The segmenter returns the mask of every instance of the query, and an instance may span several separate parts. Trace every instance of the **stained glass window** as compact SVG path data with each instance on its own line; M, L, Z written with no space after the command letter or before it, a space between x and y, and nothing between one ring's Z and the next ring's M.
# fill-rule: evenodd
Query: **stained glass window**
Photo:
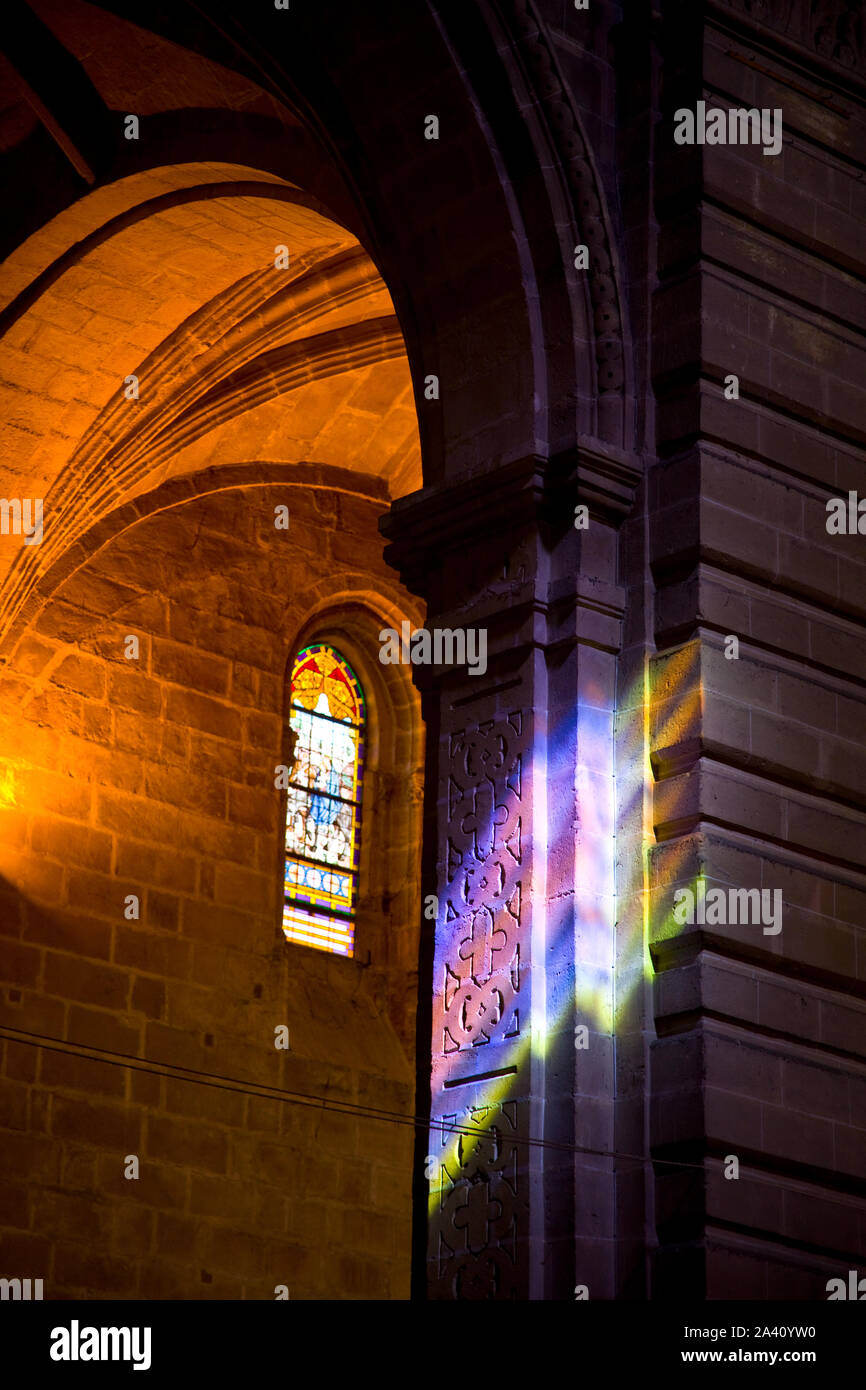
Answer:
M283 929L288 940L347 956L352 956L358 887L360 814L365 708L361 684L347 661L333 647L319 643L304 647L295 658L291 679L290 726L296 732L295 759L288 788Z

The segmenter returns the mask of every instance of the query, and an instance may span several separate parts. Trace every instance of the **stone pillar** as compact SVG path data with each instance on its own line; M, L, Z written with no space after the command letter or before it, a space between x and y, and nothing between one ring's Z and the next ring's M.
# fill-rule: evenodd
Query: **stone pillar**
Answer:
M615 571L616 536L608 514L621 485L628 493L632 474L622 459L599 455L609 476L594 469L588 452L581 471L571 462L524 458L447 489L432 489L395 504L383 527L392 542L385 555L428 606L427 629L482 629L488 638L486 671L462 665L416 666L428 739L423 895L436 895L436 921L421 924L427 936L420 988L419 1038L425 1034L424 994L433 986L426 1017L432 1042L431 1062L418 1078L429 1083L431 1127L417 1158L426 1175L415 1191L428 1203L427 1276L429 1297L445 1299L573 1299L575 1283L588 1284L590 1297L606 1297L613 1286L614 1197L612 1171L614 1064L612 1040L613 938L613 798L612 709L622 595L609 582ZM588 532L574 530L574 513L582 473L592 520ZM575 1025L586 1024L588 1048L575 1049Z

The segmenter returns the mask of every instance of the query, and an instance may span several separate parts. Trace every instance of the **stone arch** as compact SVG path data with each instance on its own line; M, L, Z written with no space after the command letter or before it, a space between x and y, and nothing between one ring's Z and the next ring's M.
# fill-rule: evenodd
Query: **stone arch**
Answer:
M389 877L380 864L364 911L364 948L379 947L375 971L404 1044L413 1030L405 987L391 988L397 958L405 975L417 951L418 850L423 738L419 699L405 670L380 667L376 660L380 624L423 621L421 606L400 588L383 561L374 523L384 501L350 475L307 464L287 489L280 467L232 469L233 478L177 479L96 524L73 558L68 554L51 572L7 656L0 738L5 777L1 803L9 833L3 868L25 893L39 853L39 827L59 814L69 834L99 842L91 868L105 878L93 901L97 918L111 913L103 894L121 871L103 851L109 836L129 837L206 856L204 829L186 834L176 810L185 806L194 819L220 819L204 781L227 778L267 794L280 753L286 667L298 645L314 634L336 642L355 665L372 705L377 740L370 772L390 805L373 840L402 886L392 905L378 913L372 899ZM196 789L174 808L160 789L160 758L166 754L168 773L183 766L181 742L199 741L206 771L189 776ZM284 574L283 544L273 528L272 502L288 497L297 522L316 520L316 536L289 542L297 556ZM276 878L269 887L262 880L263 858L273 864L276 839L267 854L260 848L252 864L262 892L246 905L260 937L271 900L276 908ZM64 920L75 905L69 885L47 891L48 910ZM265 831L264 820L234 820L231 807L218 846L236 864L225 834L233 823ZM386 917L404 932L400 951L388 951ZM157 735L156 721L175 728L176 757ZM126 635L135 634L141 649L133 661L123 660ZM334 537L353 541L357 553L330 553ZM212 734L223 750L218 760L205 747ZM61 837L46 852L63 863ZM254 604L245 626L237 604ZM179 889L184 900L196 890L191 879ZM85 799L100 829L91 832ZM70 873L80 863L71 844ZM192 533L196 546L175 544Z
M23 492L44 495L49 525L41 546L3 546L9 569L3 595L2 618L10 623L38 577L96 518L175 472L195 472L214 448L232 460L250 455L258 439L271 439L278 428L284 461L291 464L317 443L334 464L346 457L365 472L392 473L397 492L420 481L409 375L401 336L382 280L354 238L322 214L315 200L270 179L238 181L235 169L202 184L202 169L185 168L178 177L170 170L168 193L148 197L160 176L138 179L108 200L96 192L79 207L84 220L62 218L51 242L22 248L9 273L14 299L7 309L7 400L12 399L18 454L10 460ZM348 406L346 446L327 425L326 401ZM291 243L294 260L288 273L266 266L275 244ZM147 265L154 247L161 247L167 267L136 285L136 266ZM302 435L293 445L285 423L289 393ZM139 400L127 400L123 385L130 371L141 385ZM320 423L311 436L305 410L310 399ZM85 236L67 245L77 227Z
M391 292L412 368L427 483L475 469L492 454L509 460L537 450L560 452L575 448L580 434L629 449L629 366L618 262L604 196L590 150L548 38L531 0L516 0L506 6L455 7L445 14L423 4L407 24L404 7L383 3L365 15L364 64L354 63L345 26L333 25L326 7L291 14L292 45L283 43L282 15L269 10L201 16L195 55L189 50L184 17L165 13L133 25L111 13L101 27L75 19L80 6L44 6L47 21L84 66L108 118L120 103L146 104L149 121L160 123L166 110L158 88L144 93L131 65L109 63L106 56L131 29L158 53L188 102L161 125L149 147L113 148L101 177L114 179L152 163L185 163L217 152L204 141L197 114L219 108L221 71L225 119L235 123L230 157L306 187L364 244ZM565 257L575 232L593 250L588 284L576 285ZM438 143L423 141L422 120L431 99L442 107L443 133ZM431 372L444 384L440 406L428 410L422 384ZM518 204L510 194L509 159L521 162L525 193ZM476 256L467 255L466 226L473 227ZM460 267L448 249L461 236ZM243 89L243 114L229 92Z
M624 331L621 312L613 332L602 311L612 298L602 281L575 280L566 252L576 239L591 241L600 274L606 274L605 247L615 268L603 198L574 110L556 91L555 62L544 64L545 41L540 25L533 45L534 10L484 4L441 8L421 2L405 23L405 5L385 0L369 14L360 62L347 26L328 28L327 6L300 9L290 51L268 43L275 15L262 7L228 20L217 10L201 18L197 55L187 50L185 60L193 70L201 59L244 74L251 104L267 93L281 105L277 121L269 127L264 109L245 122L227 114L222 128L235 133L222 161L248 171L240 198L221 197L236 175L211 177L207 200L188 192L205 178L204 171L163 191L169 196L144 222L123 218L130 208L116 208L115 240L133 242L138 230L161 220L186 235L189 249L203 254L192 238L208 243L196 214L219 205L223 221L235 240L245 202L292 208L328 223L328 233L307 249L313 259L303 267L315 295L314 276L332 274L338 257L360 269L365 254L382 284L368 279L367 313L352 322L329 322L330 341L311 345L306 333L301 364L315 364L315 347L323 349L320 360L347 361L368 351L383 354L370 368L383 372L405 343L404 371L411 379L420 449L392 448L378 476L381 486L361 500L348 489L329 493L319 512L351 522L352 509L363 510L366 538L374 511L424 484L434 495L434 504L425 518L425 494L393 512L409 567L429 561L431 620L479 622L478 599L493 607L498 630L493 672L485 689L455 673L423 673L432 749L428 759L426 858L431 865L437 852L435 816L456 821L443 830L468 855L474 851L468 826L473 818L481 827L483 844L496 839L486 828L487 792L468 814L474 788L461 786L465 807L452 800L448 768L456 774L466 727L496 719L488 755L495 762L495 740L508 744L509 758L495 794L508 805L509 820L531 826L532 781L528 769L538 770L539 828L543 783L534 713L552 702L570 710L580 685L573 658L576 631L610 655L615 645L616 596L598 606L591 594L575 619L569 604L548 607L548 577L569 596L581 559L574 534L555 550L556 572L544 569L545 540L537 526L550 502L550 481L585 461L606 484L599 484L605 524L626 506L628 472L620 454L629 444L623 379L604 376L606 358L598 346L607 337L615 344ZM178 485L203 469L202 440L219 447L220 469L257 456L272 458L281 472L261 485L283 489L305 459L336 464L319 440L302 439L289 458L269 446L268 399L244 413L245 426L259 430L255 450L231 436L231 405L234 392L253 355L259 360L259 380L245 378L252 391L281 385L278 373L296 367L297 346L280 315L269 312L260 262L244 263L241 274L214 275L219 246L207 251L207 270L199 275L186 312L165 325L157 341L139 344L138 353L159 354L164 338L186 326L159 358L169 386L172 366L202 334L208 347L222 342L218 392L209 399L196 391L210 384L179 375L171 409L171 427L162 438L155 424L144 439L117 427L123 417L106 409L98 427L116 469L111 481L99 480L98 456L91 453L93 414L70 418L63 458L77 461L57 490L82 534L93 519L80 510L97 479L102 517L109 518L118 508L138 505L137 492L175 484L171 472L179 473ZM226 633L214 622L213 660L207 660L208 600L221 619L220 550L232 540L236 512L216 488L199 497L191 496L140 520L141 533L156 537L158 519L162 544L182 521L184 547L198 546L210 569L204 608L190 604L188 578L181 598L196 611L179 628L157 635L164 671L178 655L172 645L183 632L194 654L182 654L204 683L238 681L238 708L219 718L198 690L163 695L170 714L188 716L188 726L171 732L183 748L183 735L217 777L222 764L194 722L208 718L227 744L238 727L250 777L262 777L277 734L275 652L268 650L268 669L255 670L244 687L246 642L260 640L259 625L250 617L249 632L239 632L230 610L225 622L238 649L223 650ZM268 821L266 840L241 824L238 844L229 843L230 824L208 837L194 825L195 883L178 891L185 933L202 956L248 931L255 947L272 942L275 877L271 874L275 826ZM156 92L147 120L155 139L132 152L105 141L104 158L92 160L101 181L113 188L125 177L167 164L192 165L216 154L214 142L201 127L212 108L212 96L192 83L191 106L183 113L170 113L167 97ZM363 662L362 628L354 627L359 602L374 612L391 602L395 611L411 612L413 603L388 572L378 551L366 566L348 560L335 526L327 527L334 549L324 556L310 552L310 568L332 558L345 586L339 607L328 576L318 573L306 584L307 608L347 641L356 640L356 661ZM33 626L16 649L9 689L34 677L41 681L40 697L54 684L52 709L60 723L79 717L79 698L67 682L92 680L97 694L110 686L112 673L90 665L91 652L45 655L45 648L68 639L39 626L48 610L63 620L61 603L33 614ZM556 1102L547 1108L553 1124L571 1123L573 1095L571 1067L550 1064L549 1087L541 1086L544 1058L527 1054L521 1043L520 1075L503 1106L521 1107L520 1136L531 1134L543 1095ZM532 981L533 907L528 894L523 901L510 895L501 912L516 923L524 974L512 970L515 991ZM140 827L138 793L119 792L105 800L110 823L103 834L133 837ZM135 90L126 64L116 91L92 61L87 74L105 109L95 122L116 121L118 106ZM70 588L98 570L102 551L55 553L46 550L41 565L68 566ZM14 291L28 314L47 301L78 264L76 250L53 282L49 273L40 283L39 297L27 302L23 283ZM155 21L176 48L184 47L184 14L181 9ZM235 777L225 795L240 817L260 815ZM102 393L96 388L95 405L102 411L117 388L117 371L102 359ZM544 1172L545 1193L566 1192L574 1176L565 1157L561 1173ZM580 145L573 188L561 172L563 140ZM205 777L187 787L172 782L172 797L199 796L205 804L211 791ZM136 602L143 621L159 626L163 612L143 590ZM425 143L422 123L431 109L441 118L441 140ZM571 1219L566 1199L560 1209L547 1208L564 1244ZM530 1268L531 1260L518 1276L535 1290L541 1277L552 1283L559 1273ZM469 1240L463 1211L456 1211L445 1240ZM591 560L605 568L604 582L613 568L609 534ZM340 1032L332 1026L340 1008L329 993L320 1035ZM339 984L323 965L318 978L299 982L301 987L336 989ZM39 824L38 838L57 854L63 831ZM107 544L125 564L129 553L120 542L138 531L137 521ZM506 706L497 709L497 679L506 665L511 669ZM90 227L85 259L98 256L109 243ZM430 1195L416 1166L416 1211L424 1213ZM294 132L283 152L263 133L276 127ZM249 601L271 617L269 633L285 626L258 593ZM429 374L440 378L439 399L428 402L423 387ZM33 264L42 275L53 255L48 238ZM567 882L562 893L550 897L564 918L570 911ZM467 962L466 939L458 937L451 965ZM207 435L196 434L195 409L201 409L212 428ZM28 932L39 920L24 903L20 920ZM573 845L549 855L554 866L567 864ZM420 954L425 989L433 974L433 960ZM116 42L124 22L112 15L105 27ZM394 405L395 381L388 379L379 393ZM170 779L153 775L154 792L168 793ZM535 1068L531 1092L520 1093L530 1064ZM546 630L521 628L528 611ZM181 999L184 1019L195 1018L195 1003ZM251 319L252 339L237 331L239 320ZM547 884L547 866L538 855L538 883ZM24 600L20 563L13 598ZM183 265L183 247L175 242L171 262ZM534 975L540 989L545 965L538 955ZM106 718L101 699L88 727ZM105 866L105 841L97 836L93 843ZM569 654L566 663L548 662L548 652ZM581 229L581 216L594 220L592 237ZM585 192L583 208L575 208L574 187ZM170 832L183 831L179 812L171 819ZM110 714L128 736L130 720ZM305 409L321 382L311 379ZM564 802L574 785L563 773ZM534 838L529 829L522 841L528 854ZM286 333L276 344L270 335L276 326ZM404 1153L401 1181L412 1171ZM27 475L38 482L42 460ZM317 1023L315 1006L310 1009L311 1036ZM61 919L70 905L65 899L57 905ZM336 1038L335 1049L350 1047L345 1038ZM520 1222L529 1209L521 1194ZM425 1104L424 1086L418 1086L419 1107ZM385 687L379 704L386 709L389 689ZM8 335L14 344L22 317ZM105 760L94 757L94 765L105 772ZM448 798L438 796L441 785L449 785ZM560 828L564 847L571 827ZM354 446L346 452L355 460L361 452ZM443 1105L452 1094L443 1082ZM548 906L539 899L539 921ZM502 1020L489 1014L491 1030ZM149 1006L156 1012L161 1004L155 996ZM318 170L310 152L322 155ZM255 867L243 863L249 849ZM397 769L408 765L395 754ZM281 987L288 971L281 965ZM378 295L389 297L384 310ZM235 753L232 771L241 764ZM71 0L69 11L82 8Z
M278 484L290 497L294 489L319 488L346 496L360 496L385 507L388 501L386 488L372 479L360 477L351 470L305 461L295 464L289 472L283 463L256 460L232 465L225 465L170 479L118 507L88 528L75 543L46 568L0 642L0 655L12 653L22 635L49 603L58 589L73 573L123 532L145 518L183 505L192 498L239 489ZM384 593L379 598L382 620L399 621L402 616L421 617L420 604L409 616ZM326 584L322 591L318 586L310 596L311 612L332 602Z
M626 449L633 446L629 415L634 387L620 260L611 214L591 146L557 54L533 0L511 0L507 8L514 46L525 58L528 82L537 97L537 110L532 111L533 136L556 220L564 219L591 254L585 281L591 327L590 345L594 356L594 391L597 401L592 420L594 436ZM512 83L516 80L512 61Z
M57 1085L59 1110L87 1113L87 1145L109 1151L107 1182L86 1181L69 1201L127 1210L128 1192L112 1165L105 1125L122 1122L136 1141L123 1147L157 1166L165 1184L208 1185L188 1147L205 1129L227 1161L215 1160L225 1181L219 1213L207 1226L217 1289L226 1296L264 1297L280 1271L309 1297L326 1297L334 1275L302 1253L324 1234L281 1236L267 1214L259 1227L241 1193L260 1190L263 1214L286 1199L300 1226L325 1190L318 1171L345 1138L329 1115L292 1112L292 1140L282 1134L273 1096L351 1090L359 1105L399 1116L383 1154L381 1128L353 1117L352 1157L372 1184L385 1187L397 1244L362 1267L375 1296L407 1297L413 1097L411 979L417 899L418 702L405 682L378 682L381 774L401 779L410 804L402 842L388 847L404 881L382 918L396 927L369 963L324 958L300 963L276 933L280 817L273 769L280 760L285 665L291 648L312 613L346 646L383 617L420 614L383 561L375 523L387 500L383 485L314 464L299 464L290 489L280 464L211 471L208 477L176 478L100 521L53 569L4 669L0 730L0 912L11 947L4 960L4 1021L62 1038L72 1056ZM180 1260L134 1251L118 1233L110 1288L157 1297L196 1298L199 1290ZM199 1079L217 1071L247 1087L246 1111L238 1098L202 1118ZM151 1072L126 1103L104 1054L138 1056ZM310 1162L309 1181L265 1160L269 1148ZM370 1231L347 1231L343 1258L368 1260ZM58 1164L77 1141L59 1127L43 1141ZM273 503L291 500L292 541L273 526ZM57 1287L90 1286L71 1264L56 1273ZM273 1025L290 1026L291 1051L277 1053ZM239 1271L233 1251L254 1244L261 1254ZM145 1129L142 1107L159 1100L160 1069L168 1090ZM358 1202L338 1192L335 1204L348 1224ZM362 677L373 690L375 655L368 655ZM130 633L140 649L126 659ZM99 1058L76 1055L95 1045Z

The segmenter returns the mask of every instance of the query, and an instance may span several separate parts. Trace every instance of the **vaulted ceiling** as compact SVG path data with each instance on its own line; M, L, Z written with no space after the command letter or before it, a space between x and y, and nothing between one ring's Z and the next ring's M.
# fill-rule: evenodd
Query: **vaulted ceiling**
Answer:
M30 7L45 28L12 50L4 69L10 95L0 117L0 158L9 170L48 139L73 169L80 193L40 223L35 210L23 209L33 229L12 248L0 273L0 405L3 496L44 499L44 540L24 547L20 536L0 536L0 629L7 627L53 567L113 511L170 479L254 461L291 466L309 462L349 469L393 498L422 486L418 430L405 345L388 291L358 239L310 194L269 168L212 161L148 164L149 117L168 106L239 110L282 125L290 149L297 119L253 82L92 5L39 0ZM76 82L88 96L69 113L46 81L38 90L28 54L46 35L59 46L49 56L73 101ZM127 113L140 117L139 139L127 142L131 172L120 178L98 175L106 143L114 142L110 166L117 173ZM42 202L51 211L52 190L46 188Z

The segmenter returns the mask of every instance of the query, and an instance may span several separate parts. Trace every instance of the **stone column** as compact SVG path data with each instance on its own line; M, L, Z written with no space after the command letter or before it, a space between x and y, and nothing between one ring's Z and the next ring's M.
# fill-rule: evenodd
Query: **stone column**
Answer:
M449 1299L573 1299L576 1282L603 1298L613 1279L614 1204L609 1156L613 1133L612 965L613 961L613 817L612 705L622 595L608 582L615 569L616 532L602 521L632 475L622 459L598 455L605 468L598 472L587 453L581 470L567 460L520 459L479 477L397 502L383 525L392 542L385 555L428 604L427 629L481 629L487 636L487 668L416 666L428 738L424 900L435 896L435 921L424 921L419 1030L431 1030L431 1061L418 1072L422 1087L429 1077L430 1131L417 1155L426 1172L415 1190L428 1204L427 1274L429 1297ZM589 531L573 528L578 489L592 511ZM576 1024L586 1024L589 1048L575 1049Z

